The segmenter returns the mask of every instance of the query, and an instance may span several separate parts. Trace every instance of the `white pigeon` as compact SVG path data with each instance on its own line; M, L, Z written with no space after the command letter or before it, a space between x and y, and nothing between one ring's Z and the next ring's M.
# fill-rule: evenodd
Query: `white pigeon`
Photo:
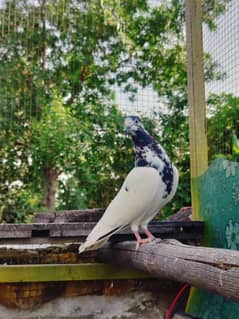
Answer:
M125 121L125 129L132 136L134 144L136 157L135 166L127 176L121 188L115 197L109 205L101 218L86 239L86 240L79 248L79 253L89 250L95 250L103 246L111 236L126 226L130 226L137 240L136 249L142 244L150 241L154 239L153 234L148 229L148 223L152 220L162 207L172 199L176 191L178 183L178 173L176 168L171 164L165 151L144 128L138 117L134 116L128 116ZM141 238L139 231L140 228L146 234L147 238Z

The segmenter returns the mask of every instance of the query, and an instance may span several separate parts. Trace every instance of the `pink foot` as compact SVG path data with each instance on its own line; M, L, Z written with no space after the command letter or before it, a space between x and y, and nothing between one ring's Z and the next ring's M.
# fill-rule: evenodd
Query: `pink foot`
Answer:
M143 228L142 226L142 229L146 235L148 237L146 238L150 240L148 241L151 241L155 239L156 238L147 228Z
M147 243L151 241L153 238L154 240L154 237L152 238L147 237L149 238L141 238L141 237L138 231L137 231L135 232L134 233L134 234L137 240L136 246L136 250L138 250L141 244ZM152 233L151 235L153 236Z

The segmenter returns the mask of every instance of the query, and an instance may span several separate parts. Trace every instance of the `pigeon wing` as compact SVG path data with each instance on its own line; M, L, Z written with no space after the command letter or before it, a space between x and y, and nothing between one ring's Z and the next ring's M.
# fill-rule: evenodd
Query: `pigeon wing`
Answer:
M148 210L152 210L152 206L155 206L155 199L160 198L160 194L156 196L161 184L161 179L158 173L154 168L146 167L136 167L130 171L117 195L116 196L109 205L104 214L88 236L85 242L80 246L79 251L80 253L86 250L95 250L103 246L108 239L115 233L119 231L136 220L140 220L140 216L145 214Z

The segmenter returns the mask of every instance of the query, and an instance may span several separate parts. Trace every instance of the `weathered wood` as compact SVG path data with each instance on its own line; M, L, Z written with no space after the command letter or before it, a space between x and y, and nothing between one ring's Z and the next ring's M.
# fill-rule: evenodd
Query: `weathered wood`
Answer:
M185 221L191 221L192 219L191 220L192 214L192 207L184 207L179 210L179 211L172 215L167 218L166 221L176 221L180 222Z
M63 223L84 222L97 222L100 218L106 209L102 208L95 208L93 209L85 209L75 210L57 211L52 213L46 212L36 212L35 215L35 223L53 223L51 222L59 223Z
M202 28L202 9L201 0L185 0L186 10L186 21L187 55L188 100L189 102L189 116L190 138L190 164L191 178L192 180L203 174L206 170L208 166L208 155L207 134L206 117L205 94L204 78L203 55ZM198 210L199 212L198 196L196 187L193 183L191 189L192 195L193 217L194 219L199 219Z
M230 250L213 248L197 247L185 245L175 240L157 240L143 245L136 251L134 242L124 242L113 245L108 245L100 250L101 261L113 263L125 266L130 266L140 270L147 271L153 276L166 278L187 283L193 286L217 293L225 297L238 302L239 300L239 252Z
M85 237L96 223L52 224L5 225L0 225L0 234L3 229L5 238L0 239L0 264L26 264L30 263L34 264L51 263L76 263L95 262L95 255L93 251L86 254L78 254L79 243L85 240ZM164 222L160 223L156 222L152 222L149 228L155 236L162 238L176 238L188 243L198 244L202 238L203 230L203 223L199 222ZM130 229L126 229L120 233L113 236L110 240L112 242L117 242L125 240L136 240ZM17 226L25 231L23 234L15 232ZM24 235L30 238L21 238ZM50 237L41 237L49 234ZM29 237L33 235L39 237ZM11 238L6 238L8 236Z
M95 263L89 264L62 264L40 265L20 265L0 266L0 283L30 282L44 282L67 281L94 280L123 279L146 278L151 278L152 276L146 272L141 271L130 268L125 268L114 266L109 264Z
M3 239L11 239L16 240L20 238L41 238L43 242L43 238L79 238L79 241L83 240L89 233L95 225L95 222L84 222L80 223L50 223L42 224L44 223L36 224L0 224L0 241ZM198 242L201 240L203 232L203 222L160 222L152 221L149 226L150 231L157 237L164 238L175 238L180 240ZM111 241L135 240L132 232L128 227L112 237Z
M105 208L96 208L92 209L69 210L63 211L57 211L52 213L46 212L36 212L35 214L35 218L34 223L59 223L92 222L97 222L102 216L105 210ZM191 214L190 210L190 206L186 211L184 207L176 213L170 216L165 220L167 221L187 221L191 220L187 217Z
M93 251L83 255L78 254L79 242L71 242L73 243L55 244L10 244L4 245L0 244L0 264L5 265L11 265L34 264L62 264L85 263L96 262L96 252Z
M32 226L27 224L0 224L0 238L4 239L5 238L27 238L31 237L32 230Z

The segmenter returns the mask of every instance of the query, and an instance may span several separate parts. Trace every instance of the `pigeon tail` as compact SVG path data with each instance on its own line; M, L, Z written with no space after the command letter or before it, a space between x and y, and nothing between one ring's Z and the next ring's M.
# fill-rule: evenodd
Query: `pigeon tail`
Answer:
M98 224L94 227L92 231L89 235L86 240L79 248L79 253L81 253L85 251L96 250L104 246L105 244L113 234L119 231L122 227L113 227L104 225L100 220Z
M104 246L105 242L106 243L108 239L108 237L105 239L104 239L97 241L87 241L84 243L80 245L79 250L79 254L84 253L82 252L96 250Z

